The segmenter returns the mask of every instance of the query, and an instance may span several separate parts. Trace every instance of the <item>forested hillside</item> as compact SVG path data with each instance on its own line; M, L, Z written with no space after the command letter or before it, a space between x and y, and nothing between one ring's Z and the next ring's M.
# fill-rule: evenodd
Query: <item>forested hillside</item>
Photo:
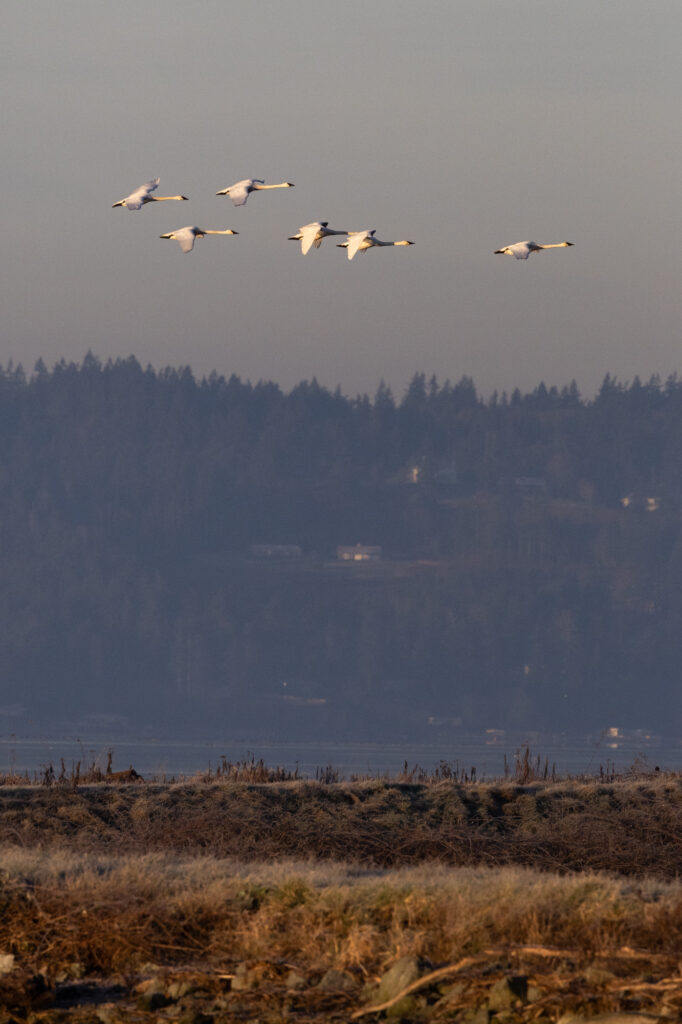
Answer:
M382 385L374 396L347 397L307 381L285 394L276 384L219 377L197 380L188 369L144 370L133 357L104 365L90 355L80 364L0 369L0 733L55 722L115 723L123 729L292 737L315 733L330 738L422 738L460 728L517 727L587 732L611 724L673 733L682 726L678 679L682 650L682 380L620 383L608 376L594 400L582 400L575 385L480 398L470 379L441 384L417 374L400 397ZM340 562L337 545L381 546L379 562ZM268 556L251 545L288 545Z

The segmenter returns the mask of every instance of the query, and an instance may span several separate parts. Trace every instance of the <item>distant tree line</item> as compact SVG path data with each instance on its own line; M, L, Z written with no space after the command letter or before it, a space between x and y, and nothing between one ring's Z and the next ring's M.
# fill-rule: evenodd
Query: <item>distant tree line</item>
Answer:
M311 380L285 393L275 384L211 375L198 381L189 369L144 370L134 357L103 363L90 354L80 363L37 364L30 376L11 364L0 370L0 732L26 730L28 723L111 721L97 716L120 715L130 728L251 735L310 735L362 739L445 736L458 728L504 727L584 731L615 724L672 733L682 725L677 679L682 653L682 380L620 382L608 375L593 400L583 400L575 384L481 397L467 376L453 384L416 374L399 398L382 383L374 396L346 397ZM336 564L336 546L357 543L382 546L382 561L373 566ZM297 545L303 554L287 562L251 556L254 544Z

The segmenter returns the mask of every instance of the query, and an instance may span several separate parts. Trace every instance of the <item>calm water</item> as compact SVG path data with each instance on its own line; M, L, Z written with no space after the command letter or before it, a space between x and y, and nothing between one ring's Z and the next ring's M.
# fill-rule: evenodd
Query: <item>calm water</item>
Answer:
M89 740L53 737L27 739L11 736L0 737L0 772L35 773L51 763L58 773L62 758L68 772L78 761L83 768L95 763L105 770L109 750L113 751L113 770L123 770L131 765L146 778L188 776L216 767L224 758L235 763L254 756L271 767L280 766L314 779L316 770L331 764L345 778L353 774L396 774L405 764L431 770L443 760L468 772L475 766L478 779L502 777L505 770L505 757L513 772L515 753L529 744L533 757L539 754L543 768L546 759L561 774L599 774L601 766L625 771L638 759L664 770L682 770L682 740L675 738L643 737L636 735L587 738L528 737L508 733L489 737L480 734L434 745L387 744L279 743L263 741L180 742L167 740Z

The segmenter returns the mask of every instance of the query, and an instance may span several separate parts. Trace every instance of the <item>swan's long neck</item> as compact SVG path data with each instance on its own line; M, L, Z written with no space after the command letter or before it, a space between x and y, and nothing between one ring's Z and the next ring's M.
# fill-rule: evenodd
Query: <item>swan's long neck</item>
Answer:
M220 230L204 229L202 233L206 235L208 234L223 235L235 235L239 233L230 229Z
M180 195L176 195L174 196L148 196L146 201L151 201L155 202L173 200L187 200L187 197Z
M568 247L574 244L564 241L560 243L544 244L537 245L539 249L544 249L559 247Z
M375 238L373 240L373 244L381 246L406 246L414 244L408 240L390 241L382 241Z
M294 187L292 183L286 182L275 184L266 185L268 184L255 184L252 186L253 190L265 190L288 187Z

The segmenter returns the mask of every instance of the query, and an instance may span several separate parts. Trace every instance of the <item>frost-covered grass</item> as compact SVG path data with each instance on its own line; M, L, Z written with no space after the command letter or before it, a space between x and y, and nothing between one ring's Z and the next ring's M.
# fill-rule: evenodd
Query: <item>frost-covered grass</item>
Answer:
M314 970L358 968L369 978L408 953L433 963L447 963L485 949L536 946L579 951L588 957L631 947L671 955L682 948L682 881L629 880L591 872L558 875L524 868L450 867L432 864L394 870L366 869L338 862L316 863L287 860L269 863L245 863L229 858L183 855L168 851L145 854L112 854L80 852L60 847L28 849L8 845L0 848L0 948L31 964L78 962L94 973L135 969L145 962L227 965L246 960L282 961Z

